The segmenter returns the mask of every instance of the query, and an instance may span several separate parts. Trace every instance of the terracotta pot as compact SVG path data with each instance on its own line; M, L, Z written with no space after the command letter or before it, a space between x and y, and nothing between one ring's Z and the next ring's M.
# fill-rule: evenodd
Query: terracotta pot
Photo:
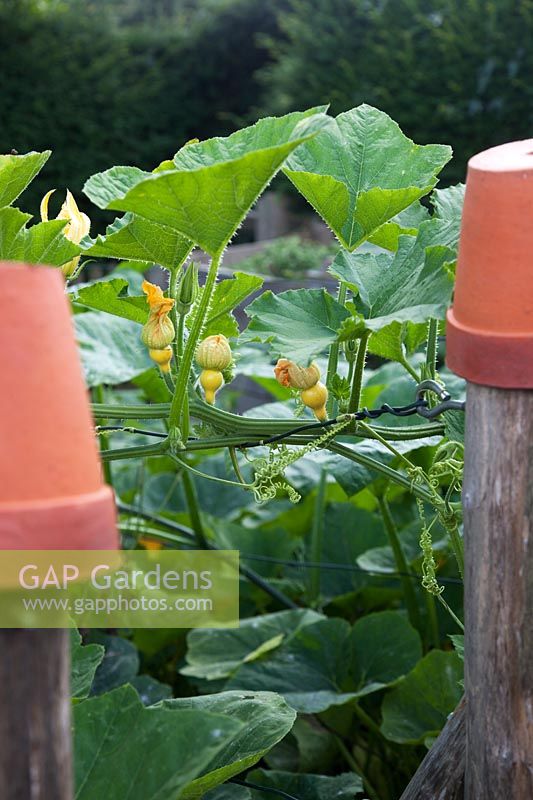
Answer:
M60 270L15 263L0 263L0 549L115 549L118 545L113 493L103 482L94 434L87 391L83 379L63 279Z
M492 148L473 157L469 162L460 242L454 303L448 313L447 336L447 365L455 372L472 382L495 387L514 388L533 388L533 138Z

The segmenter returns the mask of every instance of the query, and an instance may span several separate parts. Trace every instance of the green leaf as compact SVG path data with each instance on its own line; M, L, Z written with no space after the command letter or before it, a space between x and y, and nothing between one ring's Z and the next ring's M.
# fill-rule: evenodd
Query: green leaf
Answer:
M435 219L422 224L417 238L402 236L397 251L394 255L384 254L352 254L341 251L330 268L332 274L344 281L358 294L358 298L364 306L365 326L368 330L378 331L396 322L425 323L430 317L443 318L451 297L453 282L447 267L455 258L455 252L449 245L450 239L446 237L445 223Z
M363 791L362 779L354 773L344 773L333 777L324 775L310 774L294 774L289 772L272 770L267 771L260 769L250 773L248 777L249 781L268 788L280 790L301 800L333 800L353 800L355 794ZM252 800L265 800L265 793L258 790L252 790L251 794Z
M15 208L8 207L0 209L0 259L55 266L61 266L69 261L81 252L80 248L65 237L63 230L67 224L67 220L57 220L39 223L29 228L26 227L32 215L26 214Z
M416 236L416 235L421 224L429 219L429 213L426 207L418 201L416 202L398 214L389 222L382 226L369 238L369 242L385 249L392 251L396 251L399 243L399 236L406 235Z
M402 682L385 697L382 707L383 722L381 728L383 735L392 741L404 744L418 744L423 742L426 737L437 735L444 725L449 714L454 710L462 695L462 689L459 682L462 678L462 664L458 654L434 650L427 654L405 678Z
M98 631L93 631L90 637L91 641L104 647L104 655L96 673L91 694L95 695L104 693L128 683L137 675L140 663L139 655L135 645L128 640L121 637L104 634Z
M229 136L186 145L174 157L174 169L153 173L146 173L130 167L116 167L90 178L84 188L85 193L100 207L132 212L171 228L200 246L212 256L222 252L253 205L293 150L332 121L324 114L315 112L323 109L312 109L306 112L295 112L280 118L267 118Z
M453 223L455 226L457 238L458 238L464 202L465 190L465 184L460 183L443 189L435 189L431 196L431 202L435 211L435 216L443 220Z
M114 691L78 704L73 709L75 736L75 800L125 800L167 800L178 797L183 788L194 780L243 726L235 719L198 710L174 710L158 707L145 708L133 686L125 686Z
M191 800L203 797L204 793L258 762L262 757L290 731L296 718L295 712L278 695L268 692L250 692L245 694L235 691L197 697L164 701L160 707L176 710L188 710L220 715L227 719L237 721L241 724L236 733L214 757L198 778L185 788L180 798Z
M438 173L451 157L451 148L443 145L416 145L402 133L397 124L385 113L364 104L338 116L334 123L300 148L289 159L283 171L326 222L346 249L352 251L398 214L435 187Z
M263 285L263 278L238 271L234 273L232 278L220 281L216 286L213 295L210 313L206 322L210 326L214 323L221 317L234 309L238 306L253 293L257 291Z
M84 254L99 258L124 259L158 264L170 270L174 269L184 262L193 247L192 242L182 236L174 230L158 223L132 214L127 214L123 217L117 219L107 228L105 236L99 235L95 240L87 239L81 244L85 245Z
M454 646L455 651L461 660L464 661L464 635L456 634L450 634L449 636Z
M83 307L108 313L143 325L148 319L149 309L144 296L132 296L128 295L129 282L124 278L119 277L108 280L98 281L80 288L74 286L69 294L73 303Z
M72 629L70 633L71 667L71 697L80 699L88 696L93 682L95 673L104 656L104 648L99 645L92 645L82 646L80 633L75 629Z
M352 635L355 657L354 672L357 683L361 687L377 684L383 686L390 684L409 672L422 656L422 648L419 634L409 623L405 616L395 611L384 611L365 616L355 623Z
M209 680L216 680L230 677L247 658L266 643L281 635L289 641L301 628L322 618L319 614L310 610L297 610L280 612L242 620L238 630L194 630L189 633L187 639L188 649L186 657L187 666L180 670L181 674Z
M99 312L89 312L75 315L74 321L81 359L86 381L89 387L105 384L114 385L131 380L153 366L146 349L140 340L140 331L137 323Z
M32 181L42 168L50 156L52 152L48 150L41 152L32 152L22 155L0 155L0 208L10 205Z
M246 690L257 688L274 691L282 695L295 710L304 713L317 713L381 689L399 678L415 665L422 652L418 635L397 612L383 612L364 619L352 627L343 619L323 619L305 626L290 639L264 655L259 660L241 665L227 684L227 688Z
M137 691L144 706L150 706L172 697L172 687L157 680L149 675L137 675L129 682Z
M300 289L287 291L277 295L267 290L245 309L251 320L243 337L244 341L261 341L271 343L272 355L288 357L297 362L305 363L325 350L336 340L343 321L349 317L349 312L323 289Z

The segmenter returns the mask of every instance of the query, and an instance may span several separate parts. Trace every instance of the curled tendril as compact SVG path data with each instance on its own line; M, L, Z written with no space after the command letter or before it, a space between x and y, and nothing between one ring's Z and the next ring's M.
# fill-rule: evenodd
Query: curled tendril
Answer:
M444 587L439 585L436 576L436 564L434 556L432 539L430 529L427 523L423 502L420 498L416 498L419 513L422 523L422 531L419 542L423 554L422 567L422 585L427 591L435 596L440 596L444 590Z
M313 441L301 448L291 449L285 445L272 446L266 458L257 459L253 462L255 473L253 482L250 487L259 505L275 498L279 489L287 492L289 499L292 503L297 503L301 498L300 494L286 481L284 473L288 467L306 455L325 446L342 430L349 424L351 418L347 417L329 428L329 430Z

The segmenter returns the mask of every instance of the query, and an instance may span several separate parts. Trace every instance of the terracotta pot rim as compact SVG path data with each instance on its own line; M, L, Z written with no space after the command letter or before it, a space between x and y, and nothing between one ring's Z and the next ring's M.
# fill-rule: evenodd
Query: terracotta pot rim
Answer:
M528 177L530 172L533 178L533 138L510 142L487 149L471 157L468 163L468 169L483 173L490 173L490 179L493 180L498 176L504 177L510 173L522 173Z
M101 550L118 549L119 545L116 518L115 498L112 489L107 485L96 491L74 496L29 501L24 500L0 504L0 550Z
M447 312L447 325L456 328L458 332L473 336L490 338L507 339L507 342L527 340L533 344L533 330L520 332L508 332L497 329L486 329L466 324L457 319L452 306Z
M88 505L108 499L110 493L114 499L114 494L109 486L104 485L97 490L92 492L86 492L75 495L59 496L44 498L14 500L6 502L0 500L0 517L3 512L10 513L17 510L32 511L48 511L56 509L59 513L61 509L65 509L73 505L86 504Z
M473 329L458 322L451 308L447 314L447 347L446 364L452 371L473 383L497 388L518 389L533 389L533 332L521 334L510 334Z

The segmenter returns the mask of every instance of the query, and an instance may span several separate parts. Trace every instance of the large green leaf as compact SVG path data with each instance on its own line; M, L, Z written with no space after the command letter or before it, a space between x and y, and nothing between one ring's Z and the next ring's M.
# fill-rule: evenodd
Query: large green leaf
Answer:
M75 698L83 698L87 697L91 689L96 671L104 656L104 649L101 645L94 644L82 646L81 641L81 637L77 629L72 629L70 635L71 669L71 695Z
M219 714L228 719L238 721L241 725L233 736L202 771L201 776L188 785L180 796L184 800L196 800L203 797L204 793L258 762L262 757L290 731L296 718L296 714L279 695L268 692L250 692L245 694L234 691L198 697L170 700L162 702L161 707L176 710L190 710L205 713Z
M385 113L364 104L338 116L334 123L300 148L287 162L284 172L331 228L343 246L352 251L400 212L423 196L435 186L438 173L451 157L451 148L443 145L416 145L402 133L398 125Z
M146 348L140 340L140 330L137 324L129 320L94 311L75 315L74 320L78 344L86 381L89 387L104 384L116 385L128 381L144 372L153 365Z
M283 771L256 769L247 776L249 781L268 788L280 790L301 800L352 800L356 794L363 791L362 779L354 773L344 773L333 777L325 775L309 774L295 774ZM265 800L265 793L258 790L252 790L251 795L252 800Z
M429 213L426 207L417 201L410 206L402 211L381 227L369 238L370 242L388 250L395 251L399 243L399 236L406 235L416 236L421 224L429 219Z
M73 302L82 307L105 312L143 325L148 319L149 309L144 296L132 296L128 294L129 282L125 278L117 277L109 280L97 281L89 285L80 287L74 286L69 294Z
M67 220L55 220L47 222L41 222L27 229L27 224L32 215L26 214L15 208L5 207L0 210L0 258L7 260L38 264L45 264L53 266L61 266L69 261L81 252L79 247L66 238L63 232Z
M148 173L129 167L117 167L94 176L86 183L84 191L100 208L108 208L131 212L169 227L195 242L211 255L219 254L230 240L250 209L279 169L288 155L300 144L332 122L324 113L315 113L323 109L312 109L306 112L295 112L280 118L267 118L230 136L187 145L175 155L172 169Z
M10 205L32 181L42 168L50 156L52 151L45 151L41 152L32 152L22 155L0 155L0 208Z
M287 291L277 295L269 291L265 292L247 307L246 312L251 319L243 338L246 341L261 341L271 343L271 351L276 356L284 356L303 363L323 352L338 338L338 334L343 322L350 316L349 312L323 289L300 289Z
M291 706L301 713L317 713L381 689L408 672L416 663L421 654L419 636L402 616L395 612L384 612L370 617L370 622L360 621L353 628L343 619L323 619L305 626L286 642L281 642L280 646L262 654L260 659L243 663L227 684L227 688L249 690L254 688L272 691L282 694Z
M125 686L114 691L83 702L74 707L76 800L168 800L178 797L182 789L193 781L242 728L242 723L230 717L198 710L175 710L159 707L145 708L133 687Z
M323 618L312 610L296 610L276 613L242 620L238 629L218 630L195 629L188 634L187 666L182 669L181 673L188 676L212 680L230 677L245 661L253 660L253 656L268 643L277 642L276 646L280 645L280 640L290 640L301 628Z
M105 648L102 661L97 670L92 688L91 694L95 695L105 693L130 682L137 676L140 664L139 654L134 644L123 637L104 634L99 631L93 631L90 637L91 641Z
M232 278L223 280L216 284L210 307L210 313L207 320L207 325L211 326L220 318L237 307L254 292L261 288L263 282L263 278L238 271L234 273Z
M384 736L394 742L415 744L423 742L427 737L432 737L438 734L444 725L449 714L454 710L460 699L463 691L460 685L463 670L461 661L456 653L434 650L425 656L397 687L392 690L385 698L382 707L383 720L381 729Z
M98 258L106 258L123 259L156 263L170 270L178 267L185 260L192 248L192 242L180 235L177 231L153 221L131 214L127 214L123 217L117 219L107 228L105 236L100 235L94 240L85 240L85 254Z
M393 255L385 254L352 254L341 251L330 268L331 272L357 292L364 307L364 327L372 331L378 331L392 324L405 322L424 323L431 317L443 318L451 297L453 280L446 266L455 259L455 252L449 244L453 234L441 220L435 219L422 224L417 237L401 236L397 252Z

